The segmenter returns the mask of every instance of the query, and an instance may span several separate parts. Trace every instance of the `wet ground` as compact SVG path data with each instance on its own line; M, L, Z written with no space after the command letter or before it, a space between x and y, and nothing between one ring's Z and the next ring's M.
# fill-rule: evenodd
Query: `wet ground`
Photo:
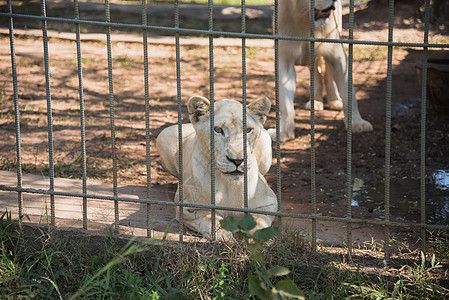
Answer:
M402 179L395 179L390 182L390 207L391 219L396 221L421 222L421 203L420 199L421 195L421 191L416 187L420 187L421 183L420 179L411 179L406 178ZM426 177L425 192L426 197L425 212L427 222L431 224L439 224L443 225L449 223L449 170L437 170L433 173ZM371 212L377 211L383 213L385 208L385 184L366 185L362 180L355 180L352 202L352 206L359 207L366 207Z

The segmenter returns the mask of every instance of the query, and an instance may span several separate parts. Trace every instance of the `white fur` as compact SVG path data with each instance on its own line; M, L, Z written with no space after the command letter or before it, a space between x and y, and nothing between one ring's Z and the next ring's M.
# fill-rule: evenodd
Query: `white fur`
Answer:
M344 121L347 128L348 92L348 65L347 56L341 43L315 43L315 90L314 97L315 109L319 110L323 109L322 93L323 87L323 76L330 108L339 109L343 108L345 116ZM296 78L295 65L310 66L310 46L309 42L279 40L279 47L280 108L281 115L280 126L280 138L281 142L293 139L295 126L294 96L296 88ZM279 5L279 35L310 37L310 0L280 0ZM341 26L342 20L340 0L315 0L315 9L324 10L334 5L336 9L331 11L329 18L315 20L315 38L340 39ZM359 132L372 131L373 127L370 123L362 118L359 112L353 85L352 88L352 132ZM269 129L270 136L273 140L277 139L275 129ZM324 58L325 63L318 61L320 57ZM310 110L310 103L307 103L306 108ZM326 71L322 70L324 65Z
M243 174L244 162L238 166L231 160L243 160L243 127L242 104L233 100L216 101L214 107L214 128L223 132L214 132L215 202L217 206L244 208L244 178ZM191 124L182 124L183 162L183 202L197 204L211 204L211 162L209 102L206 98L196 96L189 99L188 106ZM271 139L267 132L262 126L271 105L267 98L259 98L247 106L247 128L252 128L251 132L247 133L247 174L248 208L269 211L277 211L277 200L275 195L268 185L263 175L268 171L271 165ZM178 126L174 125L162 130L157 139L157 146L163 166L173 175L179 178L179 157ZM189 228L200 233L206 237L211 237L211 213L210 209L184 208L183 213L184 224ZM216 219L217 239L229 239L230 233L220 229L219 221L228 215L242 216L238 213L216 210ZM256 215L257 228L269 227L274 217L262 215ZM175 201L179 202L179 185L175 197ZM237 175L229 173L237 170L243 173ZM180 209L176 208L178 221Z

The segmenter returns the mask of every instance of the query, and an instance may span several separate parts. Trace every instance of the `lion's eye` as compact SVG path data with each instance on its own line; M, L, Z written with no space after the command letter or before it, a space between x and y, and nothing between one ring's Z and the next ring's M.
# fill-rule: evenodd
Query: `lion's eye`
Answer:
M253 132L253 128L247 128L246 131L247 134L249 134Z
M218 127L214 127L214 131L219 134L222 134L223 133L223 129L222 128L217 126Z

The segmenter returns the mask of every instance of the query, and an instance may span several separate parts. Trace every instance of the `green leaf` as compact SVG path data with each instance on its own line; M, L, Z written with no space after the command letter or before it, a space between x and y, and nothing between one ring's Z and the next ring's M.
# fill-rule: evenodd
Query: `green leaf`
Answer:
M394 299L398 298L398 295L400 291L399 289L401 288L402 282L400 278L394 285L394 287L391 298Z
M291 272L290 271L288 268L281 266L275 266L268 270L268 275L271 277L278 276L282 276L287 275Z
M424 269L425 267L425 263L426 259L423 251L421 251L421 269Z
M238 230L238 223L232 216L228 216L221 220L220 219L220 224L222 228L228 231L233 232L237 230Z
M259 252L255 252L250 254L250 258L259 264L259 265L263 265L264 262L264 258L263 253Z
M203 264L201 264L197 267L201 270L199 271L205 272L207 270L207 266Z
M249 231L255 228L257 224L252 215L246 214L240 222L240 228L242 228L244 230Z
M256 296L261 297L259 298L264 299L266 295L266 290L262 288L261 282L259 278L250 274L248 274L249 290L250 294Z
M59 299L63 300L61 299L63 299L60 292L58 285L51 279L50 278L41 276L41 278L42 278L49 281L52 284L59 296Z
M248 251L251 253L261 252L262 253L263 248L264 250L263 244L259 243L249 243L247 246Z
M246 239L252 239L253 237L252 235L247 232L242 230L239 230L235 232L236 234L245 238Z
M288 297L296 299L305 299L304 295L302 292L292 280L280 280L273 289L273 292L278 294L282 296Z
M254 239L256 240L263 241L267 241L277 234L278 234L279 231L278 228L274 227L268 227L266 228L260 229L255 232L254 235Z

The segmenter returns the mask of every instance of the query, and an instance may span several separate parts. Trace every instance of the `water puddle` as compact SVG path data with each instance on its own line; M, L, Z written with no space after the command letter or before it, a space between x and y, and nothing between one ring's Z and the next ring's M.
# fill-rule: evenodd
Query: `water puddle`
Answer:
M390 206L391 220L398 221L403 221L420 222L420 179L402 178L404 179L392 179L390 185ZM449 221L449 170L437 170L430 175L426 177L426 222L430 224L448 225ZM385 188L384 183L376 184L368 184L363 182L363 180L356 178L353 185L353 191L352 206L366 207L369 211L383 214L385 197L384 198Z

